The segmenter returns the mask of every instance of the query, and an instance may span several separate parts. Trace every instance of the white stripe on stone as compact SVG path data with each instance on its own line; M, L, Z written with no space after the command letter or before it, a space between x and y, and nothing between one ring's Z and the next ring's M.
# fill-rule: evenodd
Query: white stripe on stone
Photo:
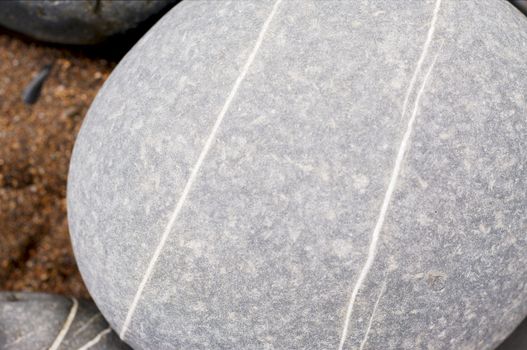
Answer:
M62 342L67 334L75 318L78 308L78 302L76 298L71 298L72 302L73 303L69 313L61 329L56 338L50 347L49 350L57 350L60 346Z
M71 335L74 337L81 333L94 321L98 318L103 316L99 313L98 313L93 316L85 323Z
M385 279L381 288L381 290L377 299L374 305L368 324L365 335L362 342L361 343L359 350L363 350L363 349L367 342L369 334L376 312L377 308L382 296L383 296L386 286L386 279Z
M166 226L159 243L150 261L131 304L130 305L123 325L119 334L121 339L123 339L127 331L140 298L145 287L153 271L160 254L186 200L191 188L197 177L202 164L210 149L221 124L238 90L257 54L270 24L277 10L281 0L277 0L274 5L260 32L253 49L234 84L232 89L225 102L207 139L195 165L192 169L191 173L173 212L167 225Z
M79 350L87 350L98 343L99 343L102 338L102 337L111 332L112 329L110 328L106 328L98 334L91 340L78 349Z
M436 55L425 77L416 97L412 114L408 122L407 128L401 142L396 158L394 167L387 190L382 203L378 219L372 234L371 240L366 261L361 271L353 289L348 306L343 326L341 338L338 349L342 350L347 338L349 325L355 301L359 291L367 276L372 266L375 259L380 232L383 226L386 215L393 193L395 189L403 160L408 146L408 142L412 133L413 127L416 117L420 100L426 84L437 59ZM430 41L435 28L436 18L438 14L439 5L442 0L437 0L429 33ZM424 47L428 49L429 44Z
M423 48L422 52L417 62L417 64L406 93L404 101L401 115L401 119L403 118L406 112L407 106L411 93L414 89L414 85L421 70L422 65L428 52L429 47L435 30L435 26L438 16L438 12L441 4L441 0L437 0L435 6L432 19L428 33Z

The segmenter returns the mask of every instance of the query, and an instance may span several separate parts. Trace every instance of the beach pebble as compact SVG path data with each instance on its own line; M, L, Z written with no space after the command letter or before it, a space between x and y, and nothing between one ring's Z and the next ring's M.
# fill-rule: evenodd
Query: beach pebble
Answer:
M8 292L0 292L0 349L21 350L47 349L52 350L69 350L73 349L86 350L126 350L130 348L120 340L91 301L50 294L38 293Z
M507 2L490 0L476 2L451 0L393 1L192 1L180 3L160 20L135 46L112 73L92 105L78 137L71 162L68 193L69 220L75 254L90 293L110 323L131 346L140 349L494 349L527 315L527 118L527 18Z
M64 44L96 44L113 35L121 33L133 28L178 0L142 0L124 1L102 0L10 0L0 2L0 25L42 41Z

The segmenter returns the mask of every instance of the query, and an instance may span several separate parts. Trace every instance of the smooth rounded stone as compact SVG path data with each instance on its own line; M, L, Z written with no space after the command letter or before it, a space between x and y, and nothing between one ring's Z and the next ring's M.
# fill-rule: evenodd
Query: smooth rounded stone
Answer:
M0 2L0 25L29 36L39 40L63 44L93 44L98 43L113 35L122 33L132 28L179 0L141 0L125 1L103 0L12 0Z
M111 329L92 301L82 300L56 295L40 293L0 292L0 349L21 350L47 349L52 350L69 350L73 349L86 350L125 350L130 348L119 339L117 335Z
M71 164L68 193L69 217L75 253L85 282L102 312L124 340L137 349L493 349L510 333L527 313L527 176L527 74L527 18L505 1L387 1L365 0L361 1L218 1L181 3L160 20L119 64L96 98L79 133Z

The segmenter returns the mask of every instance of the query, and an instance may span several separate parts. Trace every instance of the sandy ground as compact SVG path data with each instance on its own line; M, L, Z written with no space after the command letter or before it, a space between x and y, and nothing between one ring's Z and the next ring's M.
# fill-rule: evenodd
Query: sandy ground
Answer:
M87 55L79 49L68 49L30 42L4 33L0 33L0 290L33 291L64 293L80 297L89 297L77 269L69 238L66 211L66 184L69 161L75 138L85 114L96 93L115 65L115 60L109 61L93 55ZM44 65L54 63L52 71L44 86L40 99L32 106L24 105L21 95L25 87Z

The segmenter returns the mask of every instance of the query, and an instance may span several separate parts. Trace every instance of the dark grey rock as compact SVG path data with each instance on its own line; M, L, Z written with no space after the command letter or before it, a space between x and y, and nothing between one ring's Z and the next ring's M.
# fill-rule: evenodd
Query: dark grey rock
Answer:
M125 350L130 348L120 340L91 301L81 300L56 295L36 293L0 292L0 350L33 350L37 349L60 350L70 350L74 349L85 350Z
M111 36L133 28L178 0L135 0L131 1L99 0L11 0L7 1L0 1L0 25L19 32L39 40L64 44L93 44L98 43Z
M35 104L40 96L43 85L50 73L52 68L52 64L49 64L44 66L40 72L36 75L26 87L22 94L22 98L25 103L29 105Z
M497 350L522 350L527 349L527 319L525 319L514 331L501 345L495 349Z
M527 117L527 18L505 1L418 0L414 1L302 1L271 2L251 1L182 2L166 15L119 64L94 101L78 137L71 164L68 193L69 218L76 257L90 292L113 327L136 349L494 349L527 315Z
M527 1L525 0L509 0L510 2L524 14L527 15Z

